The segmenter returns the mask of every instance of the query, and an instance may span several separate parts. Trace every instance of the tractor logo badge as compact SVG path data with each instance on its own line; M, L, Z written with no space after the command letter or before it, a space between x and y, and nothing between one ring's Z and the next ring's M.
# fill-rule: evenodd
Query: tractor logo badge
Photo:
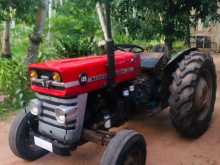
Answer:
M51 83L49 80L49 77L47 76L41 76L42 80L41 83L42 87L49 88L49 87Z
M83 73L81 75L80 73L79 80L81 86L82 86L87 84L88 82L88 78L87 74Z

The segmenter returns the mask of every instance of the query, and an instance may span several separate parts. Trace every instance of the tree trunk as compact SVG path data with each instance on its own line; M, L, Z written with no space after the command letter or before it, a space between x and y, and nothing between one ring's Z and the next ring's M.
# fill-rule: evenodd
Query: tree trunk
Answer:
M60 0L60 5L63 6L63 0Z
M2 57L9 58L11 58L11 52L10 37L10 32L11 22L12 21L9 20L5 21L4 30L2 41Z
M51 29L52 27L51 20L53 16L53 0L49 0L49 4L48 15L48 32L47 37L48 45L52 44L51 43L52 37Z
M165 45L167 46L169 53L169 55L172 51L173 47L173 43L175 39L175 21L173 17L174 14L175 16L176 9L175 11L175 6L172 0L170 0L166 3L168 3L168 8L165 15L164 16L164 27L163 31L164 29L165 41Z
M48 16L48 10L49 0L41 0L41 4L40 5L37 13L36 24L34 30L34 32L29 36L30 44L28 50L27 58L26 60L27 64L30 64L36 62L38 54L39 54L39 48L40 44L42 41L42 35L44 30L47 14Z
M175 39L174 38L175 29L173 28L175 28L173 23L172 21L168 21L165 25L164 27L165 41L165 45L167 46L169 54L170 54L171 50L172 52L173 47L173 43Z
M190 10L188 13L188 19L186 25L186 31L185 44L188 45L186 46L190 48L191 46L190 38L191 36L191 31L190 27L191 29L190 22Z
M190 36L191 38L190 28L190 24L185 25L188 26L185 28L187 28L185 42L186 46L190 48L191 47Z

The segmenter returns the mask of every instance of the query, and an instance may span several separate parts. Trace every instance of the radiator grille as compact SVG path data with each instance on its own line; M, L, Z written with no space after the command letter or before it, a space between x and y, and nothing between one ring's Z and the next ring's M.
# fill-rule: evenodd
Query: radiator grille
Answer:
M73 109L77 107L78 106L77 97L69 98L66 99L49 96L38 94L37 93L37 97L42 103L42 109L43 109L42 113L39 117L39 120L43 122L59 128L68 129L75 129L76 119L74 119L65 124L61 124L57 122L56 117L55 111L58 106L65 106L73 108Z

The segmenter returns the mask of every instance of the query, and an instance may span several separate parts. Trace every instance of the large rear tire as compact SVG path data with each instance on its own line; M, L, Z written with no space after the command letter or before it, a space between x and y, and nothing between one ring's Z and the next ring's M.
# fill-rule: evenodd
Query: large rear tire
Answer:
M17 115L11 126L9 136L9 145L12 152L17 156L25 160L26 160L30 161L35 160L43 156L48 153L47 151L40 148L34 145L34 140L32 132L32 127L30 126L34 124L30 122L34 122L35 121L29 121L34 118L33 117L30 113L21 112L21 113Z
M147 154L146 148L146 144L143 136L140 134L132 130L124 130L120 132L119 132L110 142L107 147L101 160L101 165L145 165L146 161L146 152Z
M200 52L195 51L186 56L178 65L177 69L173 74L173 81L170 87L170 93L171 93L169 101L170 107L170 114L172 122L174 126L180 134L186 137L193 138L198 138L206 132L209 127L212 118L216 96L216 75L215 66L212 59L209 55L204 54Z

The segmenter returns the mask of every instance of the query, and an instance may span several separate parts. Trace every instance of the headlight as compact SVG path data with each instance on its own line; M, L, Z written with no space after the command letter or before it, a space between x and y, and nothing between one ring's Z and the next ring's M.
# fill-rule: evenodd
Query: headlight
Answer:
M55 72L53 74L52 72L52 77L53 81L60 82L61 82L61 77L59 73Z
M42 104L39 100L35 99L31 100L28 106L28 109L31 113L32 114L36 116L40 115L42 112Z
M77 110L78 110L77 107L71 107L63 106L59 106L55 111L57 122L61 124L65 124L72 121L76 118Z
M57 122L61 124L65 124L66 122L66 116L65 112L60 109L57 109L55 110Z
M38 78L38 74L37 71L33 70L30 72L30 78L33 79L37 79Z

